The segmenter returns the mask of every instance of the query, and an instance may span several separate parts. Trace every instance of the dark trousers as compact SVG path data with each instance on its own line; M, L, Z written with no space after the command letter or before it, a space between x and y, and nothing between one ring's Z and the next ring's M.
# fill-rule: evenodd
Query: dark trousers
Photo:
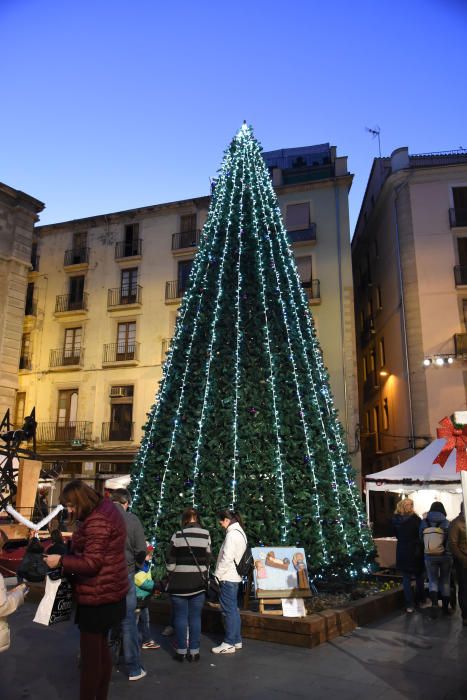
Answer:
M80 650L81 654L80 681L80 700L107 700L112 668L111 656L107 638L108 633L95 633L80 631Z
M455 559L455 565L458 587L458 600L462 615L463 619L467 619L467 568L465 567L459 562Z

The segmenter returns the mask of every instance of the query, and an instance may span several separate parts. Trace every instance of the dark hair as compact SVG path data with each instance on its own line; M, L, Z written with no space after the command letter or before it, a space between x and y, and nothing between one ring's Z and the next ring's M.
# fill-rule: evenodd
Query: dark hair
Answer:
M9 540L8 536L5 531L0 529L0 550L3 548L8 541Z
M217 514L217 518L221 521L225 519L229 519L232 524L237 522L243 530L244 528L243 520L240 513L226 509L220 510Z
M441 502L437 501L434 501L430 507L430 512L437 512L443 514L445 517L447 514L444 506Z
M120 489L116 489L110 493L110 497L112 501L116 502L122 505L131 504L131 498L130 494L128 490L123 488L118 488Z
M62 544L64 541L61 533L59 529L55 529L50 531L50 537L55 544Z
M84 482L80 480L73 480L64 487L61 497L62 502L65 506L68 502L75 508L75 518L78 520L84 520L99 504L102 500L102 496Z
M199 526L201 523L198 511L194 508L191 507L184 510L182 514L181 519L182 528L191 522L196 522Z

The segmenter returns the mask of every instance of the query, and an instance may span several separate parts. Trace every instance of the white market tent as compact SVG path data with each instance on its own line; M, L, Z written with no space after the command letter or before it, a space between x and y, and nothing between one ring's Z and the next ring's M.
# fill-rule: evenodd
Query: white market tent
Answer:
M462 499L461 474L456 471L456 449L451 452L443 469L433 462L447 442L443 437L434 441L411 458L393 467L365 476L367 516L369 516L369 507L370 491L395 492L413 499L415 511L420 515L426 512L433 501L438 500L442 502L446 509L448 519L452 519L459 514Z
M121 475L123 476L111 478L106 480L104 486L108 489L128 488L131 480L131 475Z

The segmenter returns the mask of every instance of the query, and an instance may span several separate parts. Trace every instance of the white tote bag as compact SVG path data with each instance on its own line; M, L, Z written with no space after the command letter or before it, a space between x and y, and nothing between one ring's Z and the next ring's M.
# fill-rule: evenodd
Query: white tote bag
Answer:
M65 579L52 580L47 575L44 595L39 605L34 618L34 622L48 626L70 620L72 612L72 590L70 582Z

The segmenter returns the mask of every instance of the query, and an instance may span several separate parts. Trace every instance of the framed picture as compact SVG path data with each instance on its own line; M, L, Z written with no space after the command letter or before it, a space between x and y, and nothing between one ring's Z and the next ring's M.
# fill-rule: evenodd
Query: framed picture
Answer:
M251 548L254 560L254 582L257 595L261 596L266 592L272 592L279 597L302 597L310 596L310 591L305 552L302 547L259 547Z

